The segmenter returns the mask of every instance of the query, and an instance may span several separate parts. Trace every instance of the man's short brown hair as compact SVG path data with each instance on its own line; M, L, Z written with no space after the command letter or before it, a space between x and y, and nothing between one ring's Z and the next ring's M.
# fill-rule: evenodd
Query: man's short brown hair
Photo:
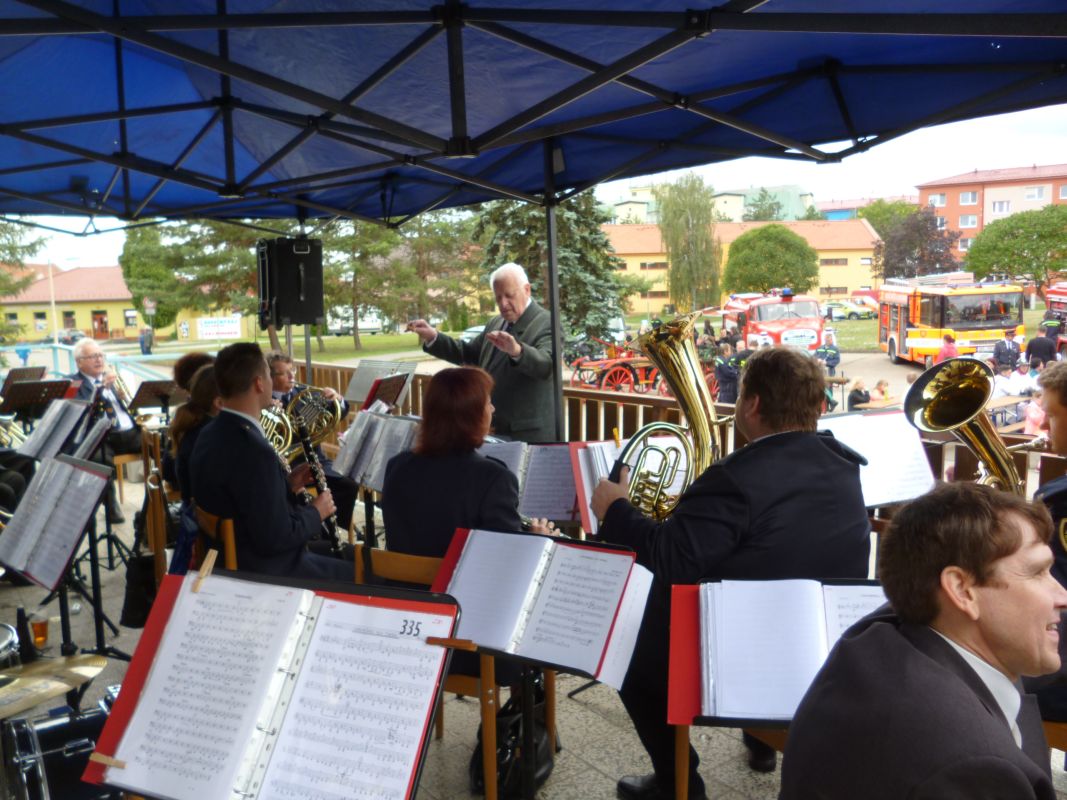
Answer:
M938 595L941 574L946 567L956 566L971 574L979 585L988 585L994 562L1015 552L1021 545L1021 532L1011 518L1022 519L1032 524L1039 539L1048 543L1053 529L1051 517L1042 502L1031 503L1015 494L972 483L945 483L900 509L892 519L889 529L881 538L878 560L878 574L887 598L902 621L915 624L929 624L939 613Z
M787 346L776 346L760 349L748 358L741 376L739 395L760 398L759 413L764 423L775 431L800 430L815 431L825 398L825 380L821 362L806 353Z
M193 377L203 366L214 363L216 357L209 353L200 351L193 351L185 354L174 363L173 372L175 383L184 390L189 391L191 387Z
M1052 392L1056 395L1056 399L1062 404L1067 405L1067 362L1049 361L1038 377L1038 384L1043 390Z
M255 378L263 376L267 364L260 346L255 343L237 343L228 346L219 351L215 363L215 376L220 396L225 399L231 398L242 394L249 390L253 385Z

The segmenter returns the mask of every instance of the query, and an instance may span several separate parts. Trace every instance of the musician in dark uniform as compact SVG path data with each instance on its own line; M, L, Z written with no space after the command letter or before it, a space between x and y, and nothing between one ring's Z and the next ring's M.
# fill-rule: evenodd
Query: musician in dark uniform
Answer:
M337 509L337 521L339 530L345 531L349 529L358 492L358 486L354 481L334 470L330 459L326 458L320 446L316 445L315 450ZM292 359L284 353L272 352L267 355L272 381L272 397L283 410L302 391L309 387L296 382ZM348 403L332 387L324 387L322 393L326 400L339 402L341 419L345 418L349 410Z
M191 459L192 486L195 503L208 512L234 521L238 568L270 575L353 580L353 564L307 551L308 542L318 539L322 522L336 511L330 491L319 494L310 505L298 505L296 495L309 479L310 469L306 464L295 467L287 477L281 460L267 440L259 424L259 414L272 404L272 382L266 361L257 343L238 343L219 351L214 370L222 405L219 415L205 426L196 442Z
M815 432L824 399L823 367L817 360L789 347L762 348L747 359L736 407L736 427L751 443L710 467L690 485L667 520L657 523L637 510L627 499L626 479L620 485L602 480L594 490L591 507L603 524L601 538L634 548L639 562L653 571L654 581L632 661L620 695L655 769L652 775L624 777L617 786L622 800L674 797L674 749L672 729L667 725L667 676L671 585L723 579L867 578L870 527L860 486L859 468L866 460L826 432ZM750 766L763 772L775 769L774 751L749 736ZM695 752L690 748L689 798L705 798Z
M71 380L81 381L75 399L92 402L97 399L105 412L113 421L113 426L106 436L104 444L93 458L113 468L113 455L141 453L141 431L120 395L116 384L117 374L107 370L106 357L99 346L93 339L83 338L72 348L78 371L68 376ZM115 493L114 481L108 481L107 513L113 523L123 523L125 519Z

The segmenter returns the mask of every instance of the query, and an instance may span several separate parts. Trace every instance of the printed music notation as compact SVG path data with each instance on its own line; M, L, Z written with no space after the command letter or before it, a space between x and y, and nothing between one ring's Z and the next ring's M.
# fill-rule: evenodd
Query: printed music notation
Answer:
M313 800L342 797L391 799L406 797L423 735L427 726L445 651L422 641L427 636L448 636L451 620L443 615L415 614L409 610L364 607L327 600L319 612L315 635L307 652L285 722L259 794L259 799L303 798ZM412 620L418 623L418 636L406 634L415 630Z

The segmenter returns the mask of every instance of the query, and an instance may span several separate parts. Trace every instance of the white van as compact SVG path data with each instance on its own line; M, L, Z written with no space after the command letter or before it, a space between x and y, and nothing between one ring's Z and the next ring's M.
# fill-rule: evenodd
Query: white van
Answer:
M330 309L327 314L327 331L336 336L353 335L353 319L352 308L348 306L337 306ZM377 310L372 308L366 308L358 319L359 333L374 335L382 332L383 328L382 320Z

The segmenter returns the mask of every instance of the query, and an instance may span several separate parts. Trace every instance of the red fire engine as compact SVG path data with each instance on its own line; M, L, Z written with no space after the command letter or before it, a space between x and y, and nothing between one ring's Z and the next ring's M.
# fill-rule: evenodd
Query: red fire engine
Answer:
M791 289L786 288L769 294L749 293L732 295L724 307L724 327L737 330L742 334L741 348L755 349L765 344L782 344L813 352L824 342L824 324L817 299L804 295L794 295Z

